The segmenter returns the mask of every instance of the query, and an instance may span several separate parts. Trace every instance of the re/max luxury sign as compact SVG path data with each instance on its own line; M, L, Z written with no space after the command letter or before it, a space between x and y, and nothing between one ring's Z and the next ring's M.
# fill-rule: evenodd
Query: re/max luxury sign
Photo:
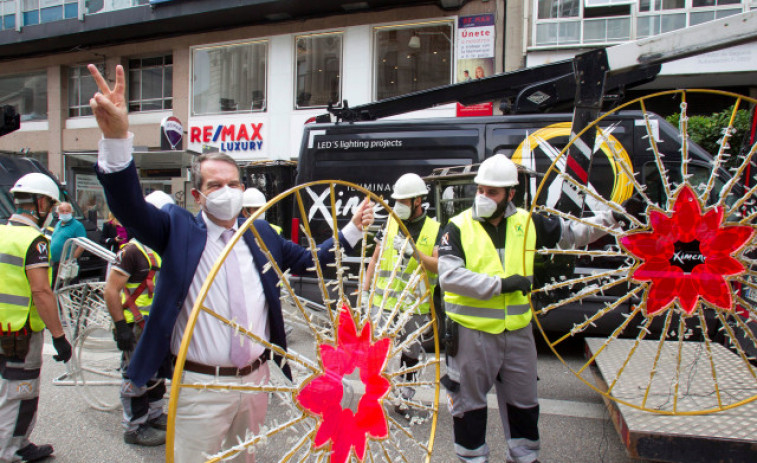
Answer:
M244 121L224 122L210 122L204 123L192 121L189 127L189 145L212 146L220 151L229 153L238 152L258 152L264 150L264 122L248 122Z

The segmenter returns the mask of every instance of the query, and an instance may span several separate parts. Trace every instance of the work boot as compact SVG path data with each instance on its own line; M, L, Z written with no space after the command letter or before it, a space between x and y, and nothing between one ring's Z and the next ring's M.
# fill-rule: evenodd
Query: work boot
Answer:
M159 416L155 418L148 421L149 426L155 429L163 431L167 431L167 415L164 413Z
M135 431L126 431L124 434L124 443L145 446L157 446L165 444L166 438L166 433L155 429L146 424L142 424Z
M30 443L23 448L16 451L16 455L17 455L25 462L32 462L44 459L52 455L54 451L52 445L46 444L40 446Z

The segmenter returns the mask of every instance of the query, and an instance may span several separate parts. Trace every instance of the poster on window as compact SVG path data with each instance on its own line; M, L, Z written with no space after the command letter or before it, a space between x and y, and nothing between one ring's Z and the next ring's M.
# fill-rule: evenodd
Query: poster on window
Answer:
M75 197L77 202L84 214L85 218L92 220L96 220L99 229L105 220L107 220L109 212L102 187L94 174L82 174L76 173L74 179L75 191L76 195Z
M494 72L495 40L495 21L494 14L480 14L478 15L463 16L458 18L457 47L456 53L457 57L457 82L464 82L491 76ZM457 105L457 117L484 116L493 114L493 106L491 102L469 106Z

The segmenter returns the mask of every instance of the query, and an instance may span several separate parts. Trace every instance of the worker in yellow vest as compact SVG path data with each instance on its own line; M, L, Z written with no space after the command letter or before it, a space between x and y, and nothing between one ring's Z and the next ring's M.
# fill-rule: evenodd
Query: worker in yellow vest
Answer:
M406 335L410 334L428 322L430 315L431 297L421 297L427 292L422 282L413 291L415 297L401 296L419 265L425 270L430 287L429 294L437 294L435 308L439 308L440 297L437 290L437 275L438 245L440 225L436 220L428 217L423 204L428 191L425 183L417 174L408 173L401 176L394 185L391 197L395 200L394 211L408 230L415 246L404 236L395 220L390 216L385 226L375 239L377 243L385 243L383 249L377 245L368 266L363 282L361 301L363 307L368 307L369 302L373 311L383 310L385 314L392 311L399 302L403 303L402 310L414 310L405 325L405 329L398 342L403 342ZM424 338L423 336L404 350L401 356L401 364L408 368L418 364ZM396 410L407 417L416 410L401 402L413 399L415 388L405 386L401 388ZM370 286L377 271L374 296L370 302ZM412 380L413 373L405 375L407 380ZM399 269L392 278L394 270L399 262ZM426 336L433 332L428 330Z
M258 209L266 204L266 198L262 192L256 188L248 188L243 192L242 216L246 219L256 212ZM282 228L276 224L268 223L280 236L282 233ZM265 211L259 217L260 220L265 220Z
M48 240L42 232L52 221L54 204L59 201L59 190L55 181L43 173L30 173L19 178L11 190L16 210L5 225L0 225L0 461L37 461L53 454L53 447L48 444L37 446L28 440L36 422L40 388L40 376L44 339L44 327L50 331L57 354L52 357L57 361L67 362L71 357L72 351L61 324L54 295L51 288L51 272Z
M140 337L151 308L157 275L161 265L161 258L156 252L133 238L122 247L110 269L104 291L104 298L110 314L114 321L117 346L122 352L121 371L125 373L129 366L132 354ZM130 444L148 446L164 445L166 439L167 417L163 410L166 390L165 379L170 373L170 365L164 365L157 376L149 380L145 386L137 387L124 375L120 393L123 411L124 442ZM166 204L174 204L173 198L161 191L155 191L145 197L146 201L159 209Z
M537 461L539 449L537 382L537 355L531 323L532 315L528 297L533 279L533 252L524 252L545 247L583 246L603 236L605 232L587 224L591 223L611 227L618 225L611 212L600 212L582 224L564 221L556 217L529 214L512 203L518 181L517 167L506 155L498 154L482 162L474 181L478 186L473 206L452 218L444 230L439 249L439 279L444 295L449 336L447 346L447 374L441 379L448 396L448 406L453 417L455 450L461 462L488 463L489 448L486 443L487 394L494 385L497 394L499 411L508 447L507 462L530 463Z

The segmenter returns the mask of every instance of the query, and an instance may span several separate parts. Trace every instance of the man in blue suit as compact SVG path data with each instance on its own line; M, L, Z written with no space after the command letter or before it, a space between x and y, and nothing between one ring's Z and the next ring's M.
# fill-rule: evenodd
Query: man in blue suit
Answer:
M192 308L213 265L222 252L231 233L237 229L243 191L238 168L233 159L221 153L200 156L192 166L193 196L202 210L196 217L176 205L165 205L160 210L144 201L131 153L133 136L129 131L123 67L117 65L115 86L112 90L94 66L90 65L90 70L100 91L89 101L104 136L100 143L96 170L112 212L139 240L162 256L163 262L148 323L132 358L127 375L134 388L143 387L170 354L177 354ZM258 336L286 349L286 339L275 272L262 272L267 260L248 231L232 250L207 293L204 305L229 320L234 319ZM265 419L268 398L266 393L216 393L185 388L178 397L173 458L182 462L205 461L205 455L217 454L223 441L237 442L237 437L244 439L247 430L256 432ZM238 385L267 383L269 371L262 346L241 340L231 327L202 312L197 320L184 368L183 382ZM280 268L302 274L313 265L311 252L279 236L266 221L258 220L253 224ZM366 198L357 209L351 221L339 235L341 245L350 250L362 237L361 229L373 222L373 204ZM319 245L318 257L323 263L333 259L332 239ZM254 461L254 455L246 454L247 462Z

